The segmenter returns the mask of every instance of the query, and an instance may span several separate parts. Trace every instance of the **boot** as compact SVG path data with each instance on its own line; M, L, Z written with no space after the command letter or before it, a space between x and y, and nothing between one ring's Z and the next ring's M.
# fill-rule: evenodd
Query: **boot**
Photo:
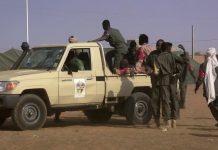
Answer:
M176 128L176 120L172 120L172 128Z
M155 123L157 128L160 128L160 119L155 119Z
M169 131L168 130L171 126L171 120L164 120L164 125L161 127L160 127L163 132Z
M166 128L170 129L168 128L171 128L172 120L164 120L164 126L165 124Z

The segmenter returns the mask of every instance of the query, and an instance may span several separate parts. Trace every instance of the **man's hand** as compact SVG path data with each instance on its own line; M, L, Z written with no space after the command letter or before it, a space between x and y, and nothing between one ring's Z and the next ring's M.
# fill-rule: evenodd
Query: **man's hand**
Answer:
M178 47L179 48L183 50L184 52L185 50L185 49L183 45L181 44L179 44Z

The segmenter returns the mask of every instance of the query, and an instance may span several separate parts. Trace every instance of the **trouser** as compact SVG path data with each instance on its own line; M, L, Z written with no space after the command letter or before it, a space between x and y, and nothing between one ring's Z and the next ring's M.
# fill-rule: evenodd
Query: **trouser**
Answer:
M171 112L170 97L170 86L168 85L162 85L158 88L160 88L160 97L162 105L162 115L164 120L170 120L171 118Z
M171 119L174 119L175 120L180 117L179 106L179 102L177 94L177 82L178 80L175 76L174 79L171 80L170 87L170 95L171 105L170 103L171 107Z
M209 108L215 120L218 121L218 96L216 96L216 99L208 105Z
M165 86L161 85L160 88L160 96L162 104L162 111L163 119L165 120L169 120L171 119L176 120L179 116L179 104L176 94L177 85L172 83L169 85L163 85Z
M180 104L180 107L185 107L186 98L187 88L187 83L183 82L181 82L179 83L180 97L180 102L179 100Z
M119 69L120 67L120 63L123 58L124 58L124 54L119 51L115 49L116 50L109 51L106 55L106 61L108 65L110 70L113 72L113 70L114 68ZM114 64L112 59L112 58L114 58Z
M55 120L59 120L60 118L61 113L62 112L58 111L56 112L55 113Z
M160 117L160 104L161 106L160 99L160 87L156 85L152 85L152 103L153 113L154 119L159 119Z

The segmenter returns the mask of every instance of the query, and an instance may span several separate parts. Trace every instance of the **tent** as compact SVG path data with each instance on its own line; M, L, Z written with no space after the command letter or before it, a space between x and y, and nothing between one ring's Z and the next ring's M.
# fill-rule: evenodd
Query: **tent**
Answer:
M19 50L13 48L3 53L0 53L0 71L6 70L10 69L10 68L15 62L21 54L22 52L23 51Z

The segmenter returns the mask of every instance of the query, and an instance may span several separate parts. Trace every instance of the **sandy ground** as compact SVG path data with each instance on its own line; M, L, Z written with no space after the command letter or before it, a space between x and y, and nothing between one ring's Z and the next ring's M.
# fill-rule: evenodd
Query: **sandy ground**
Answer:
M187 104L186 109L181 110L181 117L178 121L178 125L176 129L172 129L166 132L159 130L151 126L134 126L128 125L123 117L115 116L112 117L111 121L106 124L91 124L81 112L67 112L62 114L63 122L57 124L53 122L53 117L48 118L45 127L39 130L31 131L16 131L10 119L1 127L0 132L1 137L0 140L0 150L29 150L33 149L42 150L70 150L74 149L105 150L110 150L115 149L120 150L124 149L129 150L141 149L154 150L213 150L218 149L218 128L214 126L215 122L202 95L202 90L198 91L196 96L193 91L194 87L192 85L188 87Z

